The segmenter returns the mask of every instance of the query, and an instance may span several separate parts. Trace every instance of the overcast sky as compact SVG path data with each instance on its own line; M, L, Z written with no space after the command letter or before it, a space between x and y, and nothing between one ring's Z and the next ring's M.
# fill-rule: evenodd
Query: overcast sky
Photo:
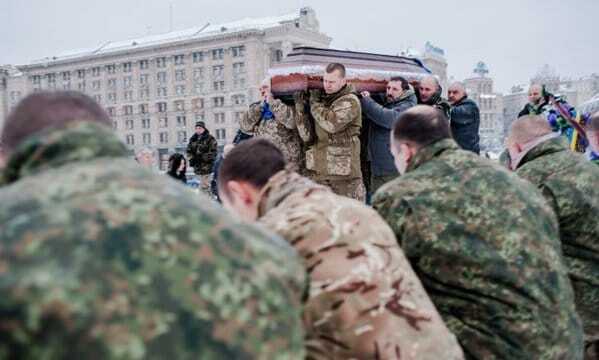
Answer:
M190 0L107 0L97 1L65 0L0 0L0 64L20 64L67 50L95 46L110 40L120 40L150 34L157 34L169 31L169 3L173 4L174 30L252 17L282 15L304 6L315 8L323 32L334 38L331 46L335 48L395 54L408 46L422 48L426 40L445 50L449 66L449 75L460 80L471 75L475 64L481 60L487 63L500 91L507 91L513 84L527 83L543 64L548 64L565 77L579 77L599 72L599 29L597 25L599 13L599 0L498 0L494 1L468 0L455 1L439 0L388 0L368 1L256 0L246 1L220 0L216 1Z

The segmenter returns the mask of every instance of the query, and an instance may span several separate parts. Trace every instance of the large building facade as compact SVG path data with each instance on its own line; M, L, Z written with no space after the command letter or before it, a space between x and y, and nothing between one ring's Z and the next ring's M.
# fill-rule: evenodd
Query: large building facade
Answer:
M502 95L494 92L494 82L492 78L488 76L489 70L486 64L480 61L473 70L474 76L465 80L464 83L466 90L470 99L477 103L480 111L480 128L479 130L481 151L499 151L503 145L503 100Z
M113 120L113 125L119 135L131 150L143 145L156 149L162 162L173 151L183 151L197 121L204 121L221 146L232 140L238 127L238 121L250 102L258 100L258 87L271 65L280 61L296 46L328 47L332 39L321 32L315 12L310 8L302 8L296 13L275 17L249 19L223 24L213 25L119 42L109 42L92 49L67 53L20 66L12 73L7 69L0 68L0 126L8 111L26 94L42 90L74 90L83 92L91 96L106 108Z

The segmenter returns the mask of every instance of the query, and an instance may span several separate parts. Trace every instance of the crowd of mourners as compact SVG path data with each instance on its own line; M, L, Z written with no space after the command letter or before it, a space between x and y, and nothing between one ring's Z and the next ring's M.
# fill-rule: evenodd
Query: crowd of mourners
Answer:
M235 141L221 149L204 122L198 121L185 153L171 154L165 175L155 171L156 157L151 148L138 149L133 162L125 145L114 132L107 112L86 95L74 92L40 92L27 96L10 114L1 132L0 181L0 358L163 359L527 359L599 360L599 114L580 114L563 99L536 83L529 88L529 102L511 125L499 162L479 155L479 110L462 83L450 84L445 101L439 80L431 75L413 83L402 77L390 78L382 95L356 91L347 80L345 66L333 62L324 69L322 90L299 91L290 99L274 98L268 78L259 85L260 100L250 105L241 121ZM197 195L185 186L195 182L203 194Z

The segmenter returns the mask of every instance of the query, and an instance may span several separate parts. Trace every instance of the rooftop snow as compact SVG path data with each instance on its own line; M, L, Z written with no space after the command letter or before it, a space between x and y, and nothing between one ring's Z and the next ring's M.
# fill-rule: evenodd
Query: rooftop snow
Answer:
M287 23L292 23L299 20L299 11L292 13L275 17L253 18L246 18L241 20L225 23L211 25L207 24L203 26L161 34L120 41L109 41L95 47L91 48L72 50L66 51L58 55L33 61L30 65L77 58L86 56L110 53L119 51L159 45L180 41L205 38L213 35L228 34L244 31L253 30L263 30L281 25Z

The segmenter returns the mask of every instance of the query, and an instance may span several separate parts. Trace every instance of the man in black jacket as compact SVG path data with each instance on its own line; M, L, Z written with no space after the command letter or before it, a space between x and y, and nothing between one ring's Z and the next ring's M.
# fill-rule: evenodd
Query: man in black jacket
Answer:
M448 97L449 101L452 106L450 113L450 120L452 136L462 149L470 151L480 154L479 137L480 115L478 106L474 101L468 98L467 93L463 84L455 81L448 89Z
M383 106L377 102L371 97L369 92L362 92L361 105L364 113L370 121L369 123L368 142L368 156L371 166L371 192L373 193L381 186L385 183L394 179L398 174L395 166L393 157L390 151L390 131L402 112L417 104L417 99L407 80L401 77L392 77L387 85L385 98L382 102Z
M434 107L438 109L443 112L446 118L450 118L449 117L450 104L446 100L442 98L442 92L443 90L441 85L436 77L432 75L430 75L421 79L416 93L418 100L418 104L426 105Z
M195 125L195 133L190 139L187 148L187 154L189 159L189 163L194 169L195 174L199 176L201 190L210 195L210 177L214 163L216 159L218 145L216 139L210 134L203 121L198 121Z

